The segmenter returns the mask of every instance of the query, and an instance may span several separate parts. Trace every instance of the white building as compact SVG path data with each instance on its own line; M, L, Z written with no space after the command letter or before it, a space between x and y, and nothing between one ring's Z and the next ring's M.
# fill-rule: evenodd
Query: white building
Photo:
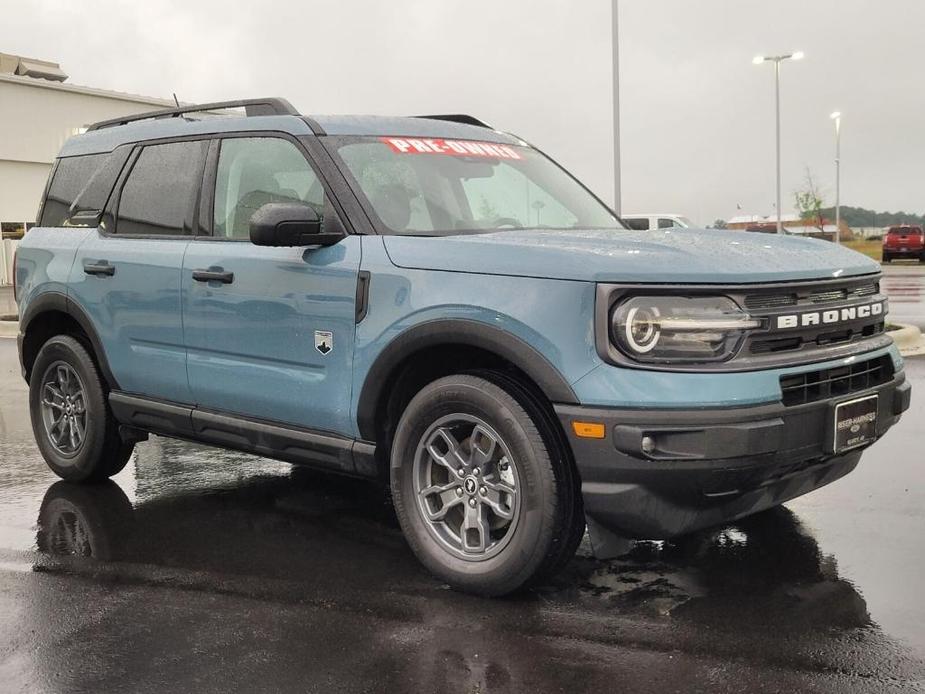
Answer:
M0 242L0 285L12 282L12 246L33 223L45 185L56 155L65 140L93 122L173 106L174 101L65 84L67 76L57 64L0 53L0 178L0 235L4 240Z

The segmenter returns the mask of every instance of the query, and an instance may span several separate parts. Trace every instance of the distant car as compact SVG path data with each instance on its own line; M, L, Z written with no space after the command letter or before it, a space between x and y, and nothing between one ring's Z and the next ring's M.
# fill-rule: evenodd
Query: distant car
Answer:
M689 228L697 226L691 220L683 216L674 214L640 214L638 215L629 215L620 217L623 221L630 229L639 230L650 230L672 228Z
M903 225L891 226L883 237L882 261L888 263L896 259L916 259L920 262L925 262L925 235L921 226Z

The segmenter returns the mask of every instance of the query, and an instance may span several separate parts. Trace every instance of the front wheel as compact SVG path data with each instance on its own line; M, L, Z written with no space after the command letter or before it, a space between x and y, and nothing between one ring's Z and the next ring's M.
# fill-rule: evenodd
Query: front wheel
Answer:
M533 407L495 382L472 374L444 377L426 386L413 398L400 419L391 451L391 486L396 513L412 550L430 571L456 589L491 597L512 592L536 577L545 575L562 561L564 543L572 544L575 510L581 506L571 495L577 494L568 461L557 447L548 423Z
M75 482L101 480L116 474L126 465L134 445L122 442L117 425L109 409L99 371L84 346L75 337L60 335L51 338L43 345L34 363L30 380L30 412L34 435L39 448L49 467L61 478Z

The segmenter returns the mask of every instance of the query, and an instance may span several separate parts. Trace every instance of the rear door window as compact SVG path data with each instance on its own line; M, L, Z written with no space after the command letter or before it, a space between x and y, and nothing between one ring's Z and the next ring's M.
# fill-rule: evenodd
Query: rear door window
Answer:
M198 198L201 181L204 156L208 145L208 141L189 141L146 146L141 150L123 187L119 200L115 233L122 235L162 235L166 236L191 235L194 205Z
M108 153L60 158L54 171L52 180L45 200L42 207L40 222L41 226L53 227L62 226L69 215L69 211L72 205L108 157Z

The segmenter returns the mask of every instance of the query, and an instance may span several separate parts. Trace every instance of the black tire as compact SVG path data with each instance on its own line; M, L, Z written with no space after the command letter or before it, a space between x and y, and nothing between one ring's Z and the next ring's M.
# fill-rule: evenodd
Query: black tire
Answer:
M116 474L124 468L135 445L123 442L119 434L118 425L111 413L102 380L95 364L84 346L75 337L59 335L48 340L41 348L33 366L30 382L30 414L35 439L46 462L53 472L63 479L75 482L99 481ZM63 451L53 440L45 421L43 396L52 374L51 370L63 365L76 375L82 394L81 398L84 415L83 434L73 451Z
M562 534L555 538L550 557L529 583L537 583L556 575L571 561L584 536L586 527L580 478L571 456L571 448L552 410L531 390L515 379L501 372L481 371L472 373L495 383L513 395L534 421L542 423L538 429L544 439L549 454L558 458L554 468L562 473L557 478L560 490L559 497L564 506L564 522Z
M479 375L456 375L442 378L424 387L410 402L399 421L391 451L391 486L395 510L408 543L421 562L435 575L456 589L484 596L498 596L512 592L567 562L576 547L576 517L581 517L575 476L566 457L558 450L555 433L529 402L522 402L523 392L502 381L495 382ZM497 434L499 449L504 448L510 453L511 474L516 475L517 505L502 540L494 541L483 556L464 556L462 551L439 539L432 522L427 520L415 489L415 476L420 468L415 462L425 438L443 421L454 422L456 417L483 422ZM460 513L466 513L464 497ZM492 472L488 462L486 476Z
M891 263L892 258L889 254L885 253L883 253L882 260L883 263L887 264Z

